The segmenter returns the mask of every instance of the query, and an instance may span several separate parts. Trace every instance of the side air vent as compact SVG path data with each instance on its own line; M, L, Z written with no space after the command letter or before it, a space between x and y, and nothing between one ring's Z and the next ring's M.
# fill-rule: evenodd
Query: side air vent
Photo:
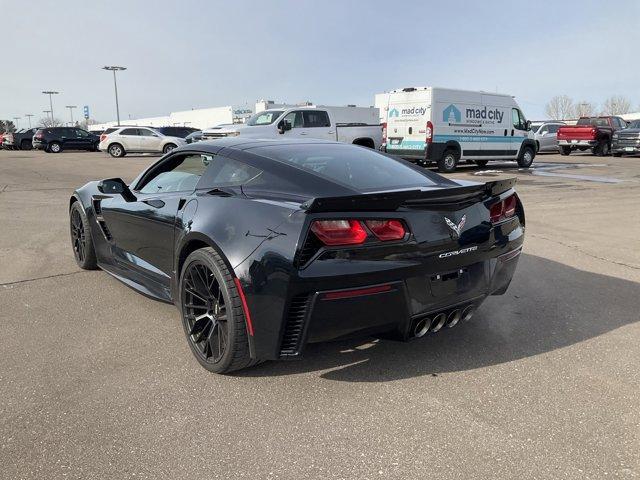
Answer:
M103 221L98 221L98 222L105 237L108 241L111 241L112 240L112 236L105 222Z
M305 265L323 246L322 242L310 231L303 246L299 253L298 260L298 266L301 267Z
M101 215L102 211L101 210L101 200L99 199L93 199L92 202L94 211L96 215Z
M309 304L310 296L306 294L296 296L292 299L288 310L284 333L281 344L280 353L281 357L298 355L300 348L300 343L305 319Z

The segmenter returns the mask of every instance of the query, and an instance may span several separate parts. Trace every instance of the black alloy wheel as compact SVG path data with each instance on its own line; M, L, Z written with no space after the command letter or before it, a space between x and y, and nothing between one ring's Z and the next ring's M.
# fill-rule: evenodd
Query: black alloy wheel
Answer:
M188 338L194 351L201 361L215 364L220 362L228 348L229 342L229 331L227 306L223 295L223 291L209 266L203 262L195 261L188 266L184 274L182 302L185 325L188 329Z
M76 201L72 206L70 212L70 231L72 246L74 257L78 266L84 269L89 270L95 269L97 266L96 256L86 216L78 203Z

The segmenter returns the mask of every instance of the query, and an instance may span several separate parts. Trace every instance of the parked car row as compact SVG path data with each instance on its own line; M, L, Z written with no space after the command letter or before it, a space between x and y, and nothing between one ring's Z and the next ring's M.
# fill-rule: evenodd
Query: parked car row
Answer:
M32 147L32 138L38 128L32 128L30 129L23 129L16 131L18 132L0 134L0 146L5 149L14 150L30 150Z

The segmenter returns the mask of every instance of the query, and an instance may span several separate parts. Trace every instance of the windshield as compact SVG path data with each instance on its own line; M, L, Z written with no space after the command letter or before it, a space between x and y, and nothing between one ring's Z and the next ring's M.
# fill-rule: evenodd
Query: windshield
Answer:
M638 129L640 129L640 120L635 120L630 123L629 128Z
M291 144L285 145L258 147L252 150L259 155L289 164L351 189L356 189L362 192L382 191L409 188L431 187L437 183L429 178L430 173L417 170L401 162L381 154L373 150L357 146L334 144L321 144L317 145L307 144Z
M283 112L279 110L268 110L256 114L252 116L247 120L246 124L251 126L262 125L268 125L273 123Z

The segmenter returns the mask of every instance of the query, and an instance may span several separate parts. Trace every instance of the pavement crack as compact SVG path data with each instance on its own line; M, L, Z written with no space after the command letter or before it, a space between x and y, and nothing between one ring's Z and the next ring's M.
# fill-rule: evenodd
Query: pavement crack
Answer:
M71 272L58 274L54 274L40 277L37 277L9 282L4 283L0 283L0 287L7 288L16 285L36 281L46 279L75 275L86 272L81 271L74 271L76 272Z
M564 246L578 252L590 257L596 259L621 266L629 268L636 270L640 270L640 266L634 265L604 257L588 252L580 248L562 241L549 238L539 234L530 234L530 236L541 239Z

